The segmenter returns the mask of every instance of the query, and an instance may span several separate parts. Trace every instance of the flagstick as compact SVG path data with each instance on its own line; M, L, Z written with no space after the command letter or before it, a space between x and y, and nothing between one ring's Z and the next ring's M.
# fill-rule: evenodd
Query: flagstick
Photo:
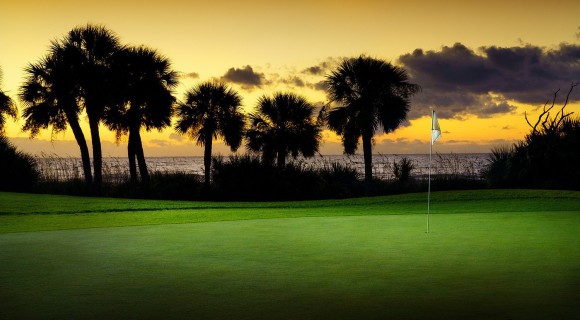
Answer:
M431 186L430 188L431 182L431 166L432 156L433 138L432 134L431 132L430 150L429 166L428 173L428 199L427 226L427 233L431 232L430 231L430 194ZM431 131L432 133L433 132L434 126L433 122L434 116L434 110L432 110L432 126Z
M431 232L430 231L430 194L431 186L430 188L431 182L431 168L432 152L432 148L433 144L431 141L430 146L430 156L429 161L428 180L428 203L427 222L427 233Z
M434 110L432 110L432 119L431 133L430 152L429 161L428 192L428 196L427 219L427 233L431 232L430 231L429 221L430 217L430 203L431 181L431 177L432 155L433 143L441 137L441 130L437 119Z

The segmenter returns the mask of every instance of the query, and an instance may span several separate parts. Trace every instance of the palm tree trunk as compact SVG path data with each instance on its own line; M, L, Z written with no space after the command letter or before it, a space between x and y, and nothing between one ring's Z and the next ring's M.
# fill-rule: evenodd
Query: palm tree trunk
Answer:
M66 115L70 126L78 145L80 149L81 157L85 179L85 182L90 185L93 181L92 177L90 156L87 143L85 137L79 124L76 115L72 115L67 112Z
M277 164L278 168L284 168L285 166L286 156L285 147L280 147L277 153Z
M130 176L130 180L132 183L136 183L137 181L136 154L135 149L133 138L131 132L129 134L128 145L127 150L128 148L128 156L129 166Z
M372 135L364 135L364 133L362 137L363 143L363 150L365 170L365 185L367 193L369 193L372 181Z
M149 182L149 176L147 167L144 155L144 152L140 135L139 129L138 127L132 131L134 136L135 136L134 141L134 150L137 160L139 166L139 170L142 182L146 184ZM131 135L131 131L129 134Z
M93 151L93 157L94 179L94 188L97 195L101 193L102 181L102 152L100 139L99 126L99 121L94 121L96 120L89 117L89 124L91 132L92 143Z
M204 159L205 181L205 187L209 188L210 186L211 167L212 147L212 136L210 135L209 134L207 138L206 136L204 155Z

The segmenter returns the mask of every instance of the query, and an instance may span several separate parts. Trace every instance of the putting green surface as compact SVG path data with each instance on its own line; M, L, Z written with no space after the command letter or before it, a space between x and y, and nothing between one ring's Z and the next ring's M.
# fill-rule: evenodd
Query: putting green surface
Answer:
M0 222L9 222L0 237L0 319L173 319L184 318L207 319L577 319L580 312L580 192L489 191L434 193L431 233L425 233L424 203L416 203L426 195L415 195L321 202L279 203L208 203L136 202L140 210L123 211L131 200L69 198L63 208L56 208L61 197L41 196L56 201L44 210L32 200L17 206L0 203ZM93 202L102 208L75 213L74 201ZM37 199L34 195L0 194L0 200L25 198ZM16 232L20 230L43 230L48 231Z

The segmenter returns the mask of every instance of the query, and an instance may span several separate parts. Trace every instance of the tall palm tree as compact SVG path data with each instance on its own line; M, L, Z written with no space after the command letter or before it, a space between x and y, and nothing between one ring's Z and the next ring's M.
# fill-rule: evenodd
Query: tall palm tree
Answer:
M250 150L262 153L263 161L272 163L276 158L278 167L284 167L287 156L291 154L295 159L300 153L306 157L312 157L318 150L321 137L321 127L313 117L315 107L307 101L304 97L290 93L276 93L273 97L263 96L258 99L257 112L250 114L250 123L251 127L247 132L248 141L247 145Z
M410 97L420 91L420 86L409 82L408 76L405 70L390 63L362 55L356 58L348 58L342 61L337 69L327 76L326 82L330 102L339 105L328 112L327 119L328 127L332 130L341 135L345 153L352 154L356 151L360 138L362 138L365 169L365 181L368 187L372 179L372 139L376 132L381 129L385 133L391 133L400 126L406 118L410 105Z
M20 100L26 104L23 113L25 120L24 131L30 131L31 138L36 136L41 129L52 127L53 134L66 130L68 123L80 149L85 180L89 185L92 181L91 164L87 143L79 122L79 116L81 109L77 103L78 91L78 86L75 82L75 74L66 56L62 46L54 41L50 53L38 62L30 65L25 69L26 77L24 83L20 89Z
M120 49L119 40L115 34L103 26L87 24L86 26L76 27L67 34L62 42L71 66L75 71L75 79L79 86L79 101L83 104L88 118L92 141L93 154L94 182L96 193L100 192L102 181L102 153L99 126L103 118L106 106L111 103L113 71L111 67L114 54Z
M142 126L148 131L154 129L160 130L170 125L175 99L172 94L172 90L178 83L177 73L171 69L171 65L168 59L162 56L154 50L144 47L131 47L120 50L115 56L113 67L116 84L114 90L118 104L109 106L106 110L105 124L117 133L117 138L128 133L128 153L130 168L131 179L134 183L137 179L136 158L139 166L139 171L142 181L147 182L149 177L144 155L140 132Z
M223 83L210 81L199 84L186 92L185 102L179 103L177 109L177 114L178 120L175 128L178 133L183 134L189 134L192 139L195 139L197 144L204 146L205 186L209 188L210 182L212 147L212 142L214 138L222 137L227 145L230 146L232 151L236 151L240 147L242 139L245 122L245 117L239 110L241 106L241 97L237 92Z
M4 128L6 121L5 115L11 117L16 120L18 116L18 111L12 99L7 95L0 89L0 134L4 134ZM0 85L2 78L2 73L0 68Z

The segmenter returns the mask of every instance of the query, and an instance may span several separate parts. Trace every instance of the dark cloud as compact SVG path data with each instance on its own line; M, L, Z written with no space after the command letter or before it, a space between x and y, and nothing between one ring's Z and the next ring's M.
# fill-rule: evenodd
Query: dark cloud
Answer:
M319 75L323 74L323 69L319 66L313 66L308 68L307 68L302 72L305 73L315 75Z
M264 84L265 80L265 75L262 73L256 73L250 65L246 65L245 67L241 68L237 68L231 67L221 79L221 80L228 81L239 84L244 88L248 89L256 87L260 87Z
M297 76L289 76L289 77L278 80L281 82L287 85L289 85L295 87L299 87L301 88L306 86L306 82L304 80Z
M440 117L445 118L452 117L459 118L468 114L487 117L497 114L513 112L514 107L508 104L508 100L532 104L544 104L558 88L564 88L580 80L580 44L562 44L552 50L530 45L514 47L499 47L495 46L481 47L477 52L457 42L452 47L445 46L439 51L424 51L420 49L400 57L399 61L408 71L414 81L422 86L423 91L414 98L410 118L416 118L428 113L428 107L438 108Z
M195 72L191 72L187 73L183 73L182 76L184 78L197 79L199 78L199 74Z
M316 83L311 84L311 88L315 89L316 90L322 91L326 91L327 87L326 81L324 80L323 80Z
M340 58L328 57L323 61L313 66L307 68L303 70L302 71L303 74L312 75L318 75L323 76L330 72L336 65L338 65Z

